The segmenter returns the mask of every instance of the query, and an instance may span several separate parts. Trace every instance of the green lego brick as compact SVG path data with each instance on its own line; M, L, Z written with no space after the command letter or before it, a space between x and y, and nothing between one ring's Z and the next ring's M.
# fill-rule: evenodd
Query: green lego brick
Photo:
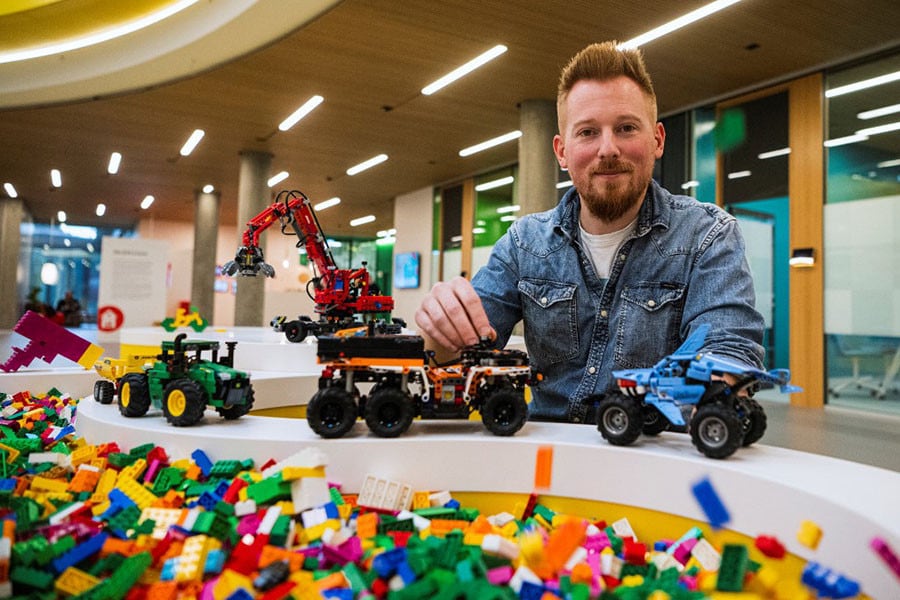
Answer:
M743 581L749 565L749 552L746 546L737 544L726 544L722 551L720 567L718 573L716 585L716 590L721 591L738 592L743 589Z

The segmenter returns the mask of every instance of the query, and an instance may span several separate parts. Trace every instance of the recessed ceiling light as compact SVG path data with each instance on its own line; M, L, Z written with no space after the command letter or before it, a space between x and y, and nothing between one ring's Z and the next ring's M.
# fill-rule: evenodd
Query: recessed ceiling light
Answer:
M377 165L387 160L389 155L385 154L380 154L374 157L347 169L346 174L350 176L353 176Z
M368 215L353 219L350 222L350 226L354 227L373 222L377 219L374 215Z
M791 151L789 147L769 151L758 154L758 159L764 160L767 159L790 154Z
M180 151L180 156L189 156L205 135L204 130L199 129L195 129L183 146Z
M496 212L501 214L506 213L517 212L521 210L521 206L516 204L516 205L503 206L496 209Z
M857 134L826 140L823 145L826 147L833 147L855 143L870 139L865 135L855 135Z
M886 106L878 108L860 112L856 115L859 119L866 120L900 112L900 104L893 104L895 105Z
M104 215L106 211L106 205L103 203L98 203L96 207L95 214L98 216L104 216Z
M750 170L745 170L741 171L732 172L727 174L727 178L731 180L749 177L752 174Z
M268 187L273 187L282 181L289 177L289 173L286 171L282 171L269 178L267 182Z
M286 131L293 127L297 122L308 114L323 102L324 98L319 95L314 95L278 125L278 129L282 131Z
M57 219L59 223L65 223L67 219L67 215L65 211L61 210L57 212Z
M4 183L4 188L9 198L18 198L18 193L13 184L6 182L8 183Z
M433 94L439 90L483 65L506 52L508 47L502 45L497 45L444 76L422 88L421 92L424 96Z
M313 206L315 211L320 211L340 204L341 200L339 197L334 197L318 203Z
M506 177L498 178L498 179L486 182L480 184L475 186L475 191L484 191L508 185L514 182L514 176L508 176Z
M211 184L207 184L203 186L202 191L205 194L211 194L215 189L213 185Z
M834 97L889 83L900 80L900 70L895 72L886 74L849 84L826 90L825 95L828 99Z
M670 33L732 5L741 0L717 0L710 3L627 41L617 46L621 49L625 49L636 48Z
M50 173L51 177L51 183L54 188L61 188L62 184L61 172L57 169L52 169Z
M109 174L116 174L118 171L121 163L122 155L118 152L112 152L109 161L108 165L107 170Z
M141 208L145 210L149 208L153 203L155 199L153 195L147 195L142 201L140 205Z
M522 136L522 131L516 130L497 137L493 138L481 143L463 149L459 151L459 156L466 157L476 153L504 143L517 139Z

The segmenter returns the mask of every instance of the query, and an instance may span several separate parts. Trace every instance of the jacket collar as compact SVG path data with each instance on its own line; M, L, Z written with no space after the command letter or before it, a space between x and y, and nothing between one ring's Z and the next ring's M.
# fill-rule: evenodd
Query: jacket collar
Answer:
M659 185L655 180L651 180L641 208L639 214L635 233L635 237L642 237L658 226L664 229L668 228L671 217L671 206L667 200L672 195ZM576 189L572 186L564 195L554 212L555 228L569 239L578 239L579 225L578 217L580 209L580 198Z

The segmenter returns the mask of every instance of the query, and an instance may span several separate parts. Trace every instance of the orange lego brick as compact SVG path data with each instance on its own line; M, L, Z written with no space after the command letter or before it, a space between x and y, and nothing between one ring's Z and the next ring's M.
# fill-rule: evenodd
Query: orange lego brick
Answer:
M551 487L552 474L553 446L541 446L537 451L535 471L534 489L538 490L547 490Z

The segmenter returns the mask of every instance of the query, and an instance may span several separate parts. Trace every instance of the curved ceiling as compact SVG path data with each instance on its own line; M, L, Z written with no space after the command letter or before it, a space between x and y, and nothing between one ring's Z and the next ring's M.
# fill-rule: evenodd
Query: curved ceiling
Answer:
M247 54L280 39L336 4L339 0L288 0L270 1L222 0L208 1L186 0L10 0L0 7L0 107L23 107L97 98L148 88L203 72Z
M520 127L518 104L527 99L554 99L558 71L575 52L590 42L607 39L626 40L703 5L709 0L628 0L552 2L529 0L262 0L202 0L169 19L123 38L64 54L0 66L0 183L11 182L35 219L47 221L62 208L72 224L131 224L144 217L192 221L195 191L212 183L221 195L221 223L235 223L241 151L261 151L273 154L271 175L285 170L291 174L277 189L300 189L316 202L339 195L343 203L318 215L329 235L368 235L391 226L395 196L516 162L518 146L513 142L464 158L458 150ZM898 47L900 4L893 0L801 2L745 0L643 47L658 95L662 116L808 73L873 52ZM504 55L434 95L422 96L420 88L498 43L509 47ZM325 102L288 132L277 131L278 124L314 94ZM89 0L35 1L32 10L0 15L0 22L76 5ZM346 176L346 169L383 152L390 160L358 176ZM192 155L180 158L178 150L196 127L207 133ZM112 151L123 154L119 174L107 175L106 166ZM367 214L377 215L374 224L351 229L349 219ZM54 168L62 171L63 187L52 188L49 173ZM157 200L146 212L137 205L149 193ZM101 222L93 213L98 201L109 207ZM106 8L131 2L93 0ZM57 26L49 21L30 29L40 31ZM154 2L140 0L151 11Z

